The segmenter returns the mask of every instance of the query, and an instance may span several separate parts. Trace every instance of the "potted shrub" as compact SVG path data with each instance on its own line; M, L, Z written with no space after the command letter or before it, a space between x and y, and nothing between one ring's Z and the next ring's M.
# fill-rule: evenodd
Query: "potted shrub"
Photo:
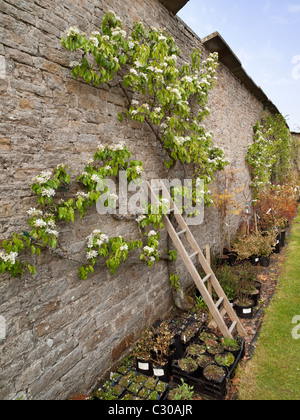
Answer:
M234 307L237 314L239 318L250 319L253 317L254 313L254 309L255 305L254 306L254 301L249 298L249 297L242 294L241 294L238 299L234 302Z
M275 237L274 230L270 232L259 232L253 233L244 237L240 237L235 241L234 246L236 252L237 252L239 260L245 260L249 259L254 266L258 265L262 256L267 258L272 254L273 246L275 241Z
M239 267L238 272L239 279L238 286L238 291L237 293L238 297L244 296L249 298L254 301L255 306L257 305L260 294L260 289L258 288L257 275L254 268L250 264L245 264Z
M139 340L136 344L134 348L132 353L135 358L136 370L141 373L148 376L153 376L153 369L151 357L151 351L153 342L152 341L152 334L151 330L147 329L147 330L143 332Z
M170 370L169 361L172 346L174 339L174 335L170 330L167 323L165 321L155 328L149 329L145 331L133 350L133 354L136 358L136 368L139 372L149 376L158 376L162 381L168 382Z
M174 335L169 328L168 324L166 322L162 322L153 332L153 345L152 349L154 353L153 362L153 374L163 381L168 383L170 372L171 349L174 341Z

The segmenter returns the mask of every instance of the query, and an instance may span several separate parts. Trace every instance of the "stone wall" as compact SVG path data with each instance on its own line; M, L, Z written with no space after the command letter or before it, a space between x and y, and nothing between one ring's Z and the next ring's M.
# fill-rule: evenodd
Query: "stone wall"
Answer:
M2 0L0 4L0 57L5 58L6 76L0 78L1 105L0 130L0 239L5 239L13 232L28 229L26 211L36 203L29 187L33 177L43 170L51 170L62 162L71 166L77 175L100 142L116 142L123 140L136 158L143 161L147 178L169 177L164 166L164 151L147 127L128 121L121 123L116 118L126 101L120 89L94 88L71 78L69 66L72 57L60 44L61 35L70 25L76 25L88 33L98 28L106 11L113 9L129 29L135 20L141 19L147 24L166 28L174 36L186 60L194 47L201 47L201 42L179 19L175 18L156 0L25 0ZM78 276L78 265L84 261L85 238L95 228L101 229L109 235L124 235L127 239L139 236L134 222L119 222L108 216L100 217L95 210L90 210L83 220L60 227L60 242L71 256L69 260L45 253L37 260L32 258L38 270L36 276L13 279L2 274L0 284L0 315L5 317L7 324L7 339L0 342L0 399L64 399L77 392L90 392L101 377L107 373L139 336L142 330L156 319L167 315L172 305L167 263L163 260L151 270L139 262L136 255L112 277L104 265L98 265L93 276L83 283ZM249 199L249 174L245 166L246 149L252 138L252 127L262 113L263 106L222 64L218 71L219 81L210 98L211 115L206 126L215 133L216 143L224 148L233 168L241 169L237 176L237 184L246 183L247 189L240 199L242 204ZM203 248L207 242L217 250L219 238L217 213L212 208L205 212L204 224L192 230ZM184 266L178 261L177 268L184 281L189 282ZM180 165L169 176L183 176ZM168 248L167 237L163 233L162 248ZM234 220L235 227L240 220Z

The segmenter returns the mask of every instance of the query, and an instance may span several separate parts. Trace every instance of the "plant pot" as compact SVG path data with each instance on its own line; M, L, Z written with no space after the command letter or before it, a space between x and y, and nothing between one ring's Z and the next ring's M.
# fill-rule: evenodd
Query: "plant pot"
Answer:
M250 299L254 302L254 306L257 306L258 305L258 301L260 296L260 291L257 289L256 291L248 295L249 299Z
M196 361L190 357L189 357L176 361L174 361L172 365L173 370L173 374L174 372L178 375L183 377L184 378L189 377L193 377L197 378L199 375L199 367Z
M242 306L237 302L239 301L235 301L235 303L234 308L236 312L238 317L244 319L250 319L253 317L254 313L254 308L255 306L253 301L248 305Z
M165 382L165 383L169 382L170 376L170 370L171 366L169 362L168 362L164 365L153 365L153 375L158 378L161 382Z
M281 250L280 239L281 241L281 235L280 233L277 235L276 244L274 247L275 249L274 248L274 253L279 254Z
M277 242L275 246L274 253L279 254L281 251L280 240L277 240Z
M283 247L285 246L286 233L287 231L285 230L281 232L280 241L280 246Z
M213 363L206 366L203 371L204 378L214 383L221 384L225 380L226 376L227 373L225 368L216 364Z
M228 369L229 370L234 365L235 361L235 355L234 357L233 353L227 352L219 355L217 355L215 357L215 363Z
M227 345L227 346L223 344L223 345L225 352L228 352L233 354L236 360L239 357L242 350L243 345L243 341L241 344L240 340L233 340L231 341L235 341L235 344L233 346Z
M229 258L229 264L230 266L234 266L236 262L238 257L236 253L231 252L228 256Z
M260 264L261 266L266 268L269 267L270 263L270 257L266 257L262 256L261 258L260 256Z
M136 361L136 370L141 373L147 376L153 376L153 368L152 364L149 360L145 360L137 358Z
M250 260L251 264L254 266L258 266L260 259L259 257L255 256L251 256L249 260Z

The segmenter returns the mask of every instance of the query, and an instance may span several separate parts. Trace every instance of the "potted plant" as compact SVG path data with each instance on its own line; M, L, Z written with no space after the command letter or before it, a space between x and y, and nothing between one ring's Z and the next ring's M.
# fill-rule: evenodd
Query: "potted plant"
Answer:
M234 363L235 362L235 358L233 354L229 352L230 353L219 354L215 356L215 362L220 365L226 367L230 368Z
M204 368L203 373L204 377L208 380L216 383L221 384L224 380L226 376L226 371L223 366L219 366L216 364L209 364Z
M201 369L202 372L203 370L203 368L212 362L213 362L213 357L210 355L203 354L205 355L200 355L196 360L198 365Z
M252 240L251 235L247 235L245 236L238 236L234 242L233 247L234 251L237 253L238 259L239 261L246 260L247 260L254 255L255 251L253 248Z
M170 367L171 351L172 345L174 341L174 333L172 333L167 323L164 320L152 333L153 341L153 345L152 349L154 353L153 362L153 374L163 381L168 382L170 374Z
M234 244L234 248L238 255L238 260L245 260L249 259L252 265L257 266L259 263L261 257L269 257L271 254L273 249L272 247L274 243L275 239L274 231L266 232L260 232L258 231L245 236L237 238Z
M190 345L187 349L187 355L192 357L196 357L200 355L205 353L206 351L206 347L205 345L193 344L194 345Z
M159 400L160 398L160 396L158 392L157 391L153 391L149 394L148 399L149 400Z
M222 344L218 342L214 342L212 339L212 342L207 342L206 348L208 353L212 355L214 355L218 354L223 353L224 350Z
M191 375L195 374L198 369L198 365L196 361L191 357L186 357L179 360L178 363L179 368L186 373L191 374Z
M254 309L255 305L254 306L254 301L249 298L250 297L243 295L245 294L240 294L238 298L234 303L234 308L239 318L247 319L251 319L253 317L254 313Z
M204 328L200 331L199 336L200 341L201 341L206 344L207 340L212 340L210 339L217 341L218 339L217 335L211 331L207 329Z
M239 281L238 284L238 290L237 294L240 299L242 295L249 298L254 301L255 306L257 305L260 294L260 289L258 288L257 275L252 266L248 264L243 264L245 265L240 266L238 270Z
M149 391L147 388L143 387L144 388L141 388L138 394L139 397L143 399L146 399L148 395Z
M276 234L274 230L267 232L263 232L259 244L261 258L260 256L260 265L263 267L268 267L270 264L270 257L272 253L273 249L273 246L276 240Z
M226 262L233 264L235 259L235 255L231 260L231 228L230 226L233 215L239 216L242 211L242 209L236 198L239 195L245 190L245 186L239 187L234 187L234 183L236 182L236 174L241 171L238 169L228 169L221 172L219 181L216 185L216 189L213 195L213 206L217 209L219 216L220 251L220 263ZM227 239L229 252L225 256L224 250Z
M236 358L241 350L241 345L239 341L235 339L232 339L222 338L222 344L226 352L231 352Z
M153 344L152 337L152 331L148 329L142 333L141 337L135 346L132 353L135 358L136 370L141 373L148 376L153 376L153 369L151 357L151 352Z
M189 345L192 340L196 335L198 333L199 329L197 326L191 325L190 324L181 334L181 338L183 343L187 346Z

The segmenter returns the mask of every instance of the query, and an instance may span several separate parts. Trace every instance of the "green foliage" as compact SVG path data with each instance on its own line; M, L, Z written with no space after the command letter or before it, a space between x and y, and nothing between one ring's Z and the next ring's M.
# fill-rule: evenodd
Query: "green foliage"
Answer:
M171 289L177 292L180 290L181 285L180 280L180 276L179 278L178 274L174 274L170 276L170 281Z
M282 183L290 177L292 168L292 138L284 117L280 114L271 115L273 114L265 113L262 123L257 122L254 128L254 143L248 147L248 153L246 159L252 169L252 176L253 180L252 185L254 191L255 199L258 197L259 193L266 185Z
M165 165L169 169L179 161L184 164L193 164L195 168L195 179L201 176L205 182L205 204L211 205L209 185L214 179L214 172L222 170L228 164L222 150L215 146L212 140L213 134L206 131L203 122L210 112L207 106L208 96L216 81L217 54L211 54L207 59L202 61L200 51L192 51L190 62L179 66L177 62L181 52L172 37L167 33L152 27L147 30L142 22L137 22L129 36L123 29L122 22L112 11L104 16L100 32L94 32L88 36L75 27L69 28L62 40L62 45L70 51L82 50L83 56L81 62L71 62L73 75L97 86L101 83L109 83L117 73L121 78L119 85L126 95L129 107L117 116L121 123L125 116L140 123L147 123L169 155ZM133 90L137 99L130 98Z

